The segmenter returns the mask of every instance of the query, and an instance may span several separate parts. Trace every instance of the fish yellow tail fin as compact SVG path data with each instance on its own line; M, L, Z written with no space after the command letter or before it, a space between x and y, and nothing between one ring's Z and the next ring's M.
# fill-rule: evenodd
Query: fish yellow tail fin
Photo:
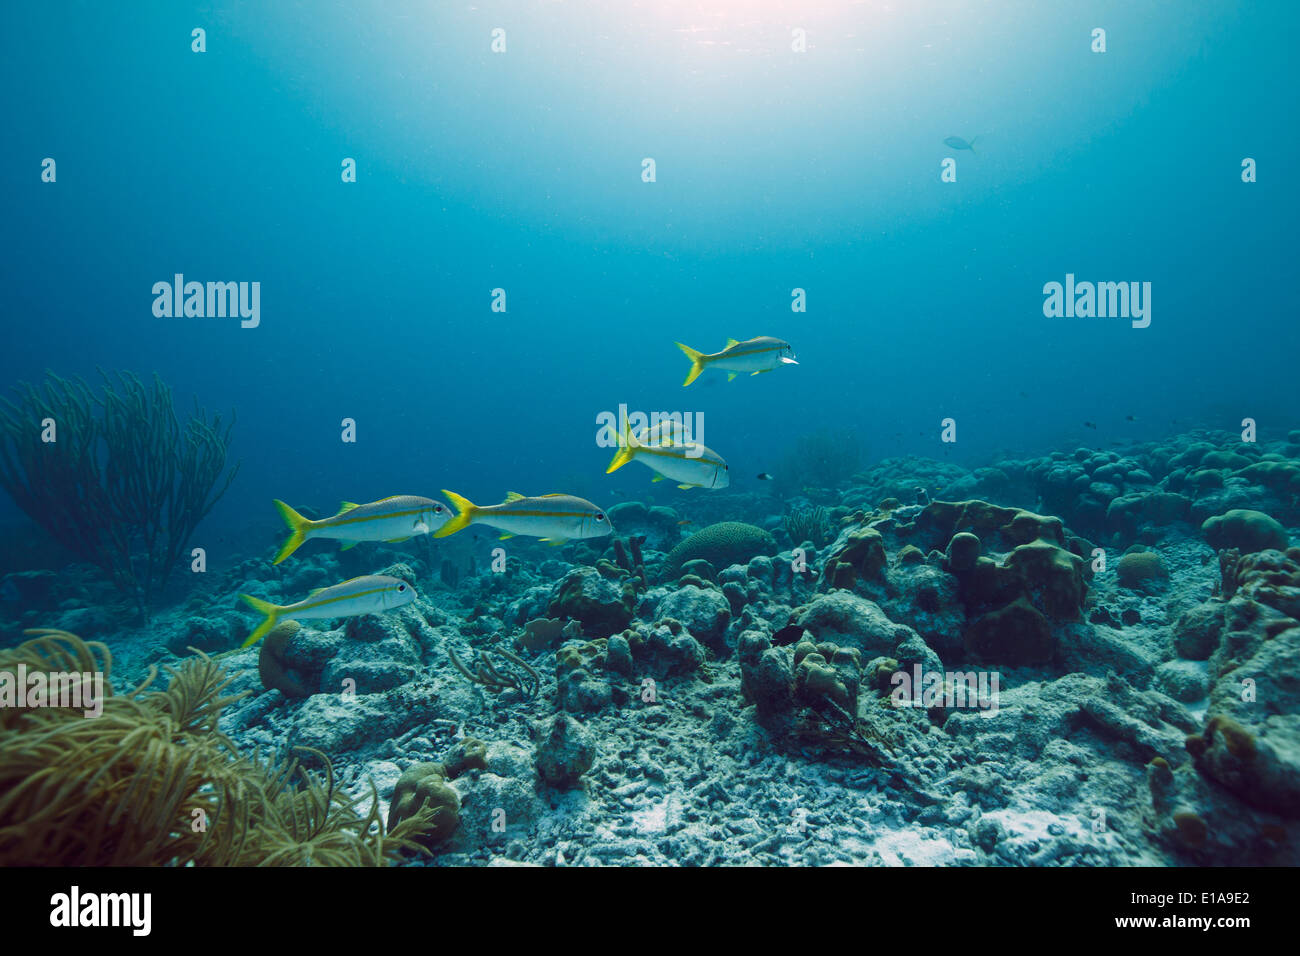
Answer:
M290 534L274 560L273 564L280 564L304 543L313 522L298 513L290 506L281 500L275 499L274 504L285 522L290 529Z
M240 598L255 610L266 615L265 619L252 633L240 647L245 648L253 645L269 632L278 622L280 614L284 609L267 601L245 594L241 594Z
M633 460L635 450L640 444L631 434L630 424L624 419L623 430L618 450L612 460L606 472L608 475Z
M457 515L433 533L433 537L445 537L460 531L469 525L474 515L478 510L477 506L462 496L444 489L443 493L457 509Z
M681 343L676 343L692 363L692 367L684 381L683 386L689 386L701 373L705 368L704 360L706 355Z

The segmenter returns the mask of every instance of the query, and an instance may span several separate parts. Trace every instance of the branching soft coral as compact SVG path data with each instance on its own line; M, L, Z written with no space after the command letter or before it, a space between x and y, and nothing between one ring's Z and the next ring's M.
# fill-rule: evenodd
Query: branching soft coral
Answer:
M102 569L120 591L133 600L145 620L152 601L178 565L195 528L227 490L239 467L226 468L232 426L198 408L183 422L176 414L171 389L156 376L149 384L124 371L114 376L103 374L103 386L98 391L80 379L64 379L49 373L42 386L18 385L16 402L0 397L0 485L29 517L72 553ZM46 421L57 427L57 441L50 441L44 430Z
M108 681L112 659L107 647L60 631L37 631L36 638L0 655L0 671L14 672L23 663L29 672L101 672L105 677L102 715L86 718L81 710L52 707L0 710L0 865L379 865L397 858L431 823L429 814L418 815L385 833L372 783L371 808L362 816L354 799L336 790L327 757L312 750L326 767L324 779L303 770L294 759L268 760L243 755L217 725L223 708L244 695L223 693L234 678L202 653L168 672L171 679L166 691L148 690L157 672L129 694L114 695Z

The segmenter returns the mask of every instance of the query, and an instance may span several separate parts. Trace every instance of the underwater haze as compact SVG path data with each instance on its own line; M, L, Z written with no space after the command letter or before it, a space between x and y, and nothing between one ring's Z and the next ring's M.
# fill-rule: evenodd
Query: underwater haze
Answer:
M855 430L873 455L928 454L972 462L1008 447L1024 452L1165 434L1174 420L1235 427L1246 413L1285 430L1293 357L1280 345L1296 312L1289 279L1297 197L1279 175L1241 183L1240 159L1294 151L1293 86L1278 82L1300 12L1280 4L1268 18L1228 4L772 4L698 3L136 5L129 19L93 2L7 9L7 146L10 343L0 373L8 381L120 367L161 374L179 393L240 414L234 454L249 461L223 508L237 515L273 496L333 500L336 474L363 496L458 482L482 496L557 490L556 481L601 466L594 416L618 408L702 411L717 442L744 449L741 481L770 467L791 436L822 426ZM708 351L762 333L790 340L803 364L790 375L683 393L677 340ZM1153 283L1152 324L1044 319L1042 286L1065 277ZM262 323L154 317L152 285L179 272L196 281L260 281ZM958 153L956 183L939 179L951 134L978 138L976 154ZM952 415L962 429L955 447L940 445L940 420ZM792 54L789 22L807 29L807 54ZM342 417L358 420L356 445L337 440ZM190 29L206 26L207 53L191 53ZM39 161L57 160L58 184L41 183ZM1091 53L1091 29L1107 27L1106 53ZM507 53L491 53L492 28L507 29ZM356 183L339 181L344 157L357 160ZM507 312L491 312L492 288L506 289ZM807 290L807 312L791 312L793 288ZM656 183L641 181L644 157L656 160Z
M34 660L23 630L44 627L107 644L127 678L200 651L250 669L222 726L240 746L315 747L366 801L373 778L386 814L428 761L447 762L460 823L414 836L405 861L657 864L797 863L1163 865L1296 862L1300 729L1292 705L1296 656L1241 635L1257 625L1300 645L1300 438L1293 278L1300 199L1282 164L1297 153L1294 4L668 0L654 2L53 3L1 9L6 347L0 352L3 567L0 652ZM183 458L194 439L130 446L167 416L136 404L95 433L70 400L38 407L19 384L82 377L101 396L102 371L164 382L183 426L197 405L221 417L208 472ZM689 434L650 436L615 469L621 411L679 413ZM898 704L899 685L969 671L980 703ZM1276 697L1242 704L1226 681L1246 671L1275 674ZM764 803L788 774L814 824ZM150 862L253 862L186 846ZM673 741L665 751L614 761L651 728ZM1091 768L1091 782L1053 789L1052 763ZM360 696L349 718L322 709L346 680ZM512 807L506 835L473 815L493 800ZM180 492L133 475L176 460ZM659 693L673 703L667 724L639 722ZM830 791L848 793L846 817L816 808ZM1020 744L1006 745L997 712L1014 712ZM83 439L102 456L93 467L64 450ZM24 862L31 845L0 842L0 861ZM436 687L424 711L392 695ZM1237 766L1248 738L1256 770ZM736 822L718 846L703 834Z

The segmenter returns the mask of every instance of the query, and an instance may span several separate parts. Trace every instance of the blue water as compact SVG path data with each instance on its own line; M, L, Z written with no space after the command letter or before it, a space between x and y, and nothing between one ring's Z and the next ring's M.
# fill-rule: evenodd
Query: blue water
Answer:
M1293 270L1297 196L1287 162L1300 152L1289 69L1300 12L1294 4L736 3L535 3L7 4L0 13L5 341L0 383L121 368L162 375L179 401L238 413L232 452L244 467L209 522L280 532L271 497L317 506L448 488L487 504L509 491L690 499L635 468L605 477L610 451L596 445L596 414L619 407L705 413L705 441L730 461L734 490L752 490L799 436L823 429L855 431L869 461L906 453L977 464L1003 452L1028 455L1259 420L1261 438L1296 427ZM1043 285L1070 273L1087 280L1152 282L1152 323L1043 317ZM154 317L152 286L180 272L190 280L261 282L261 325L244 330L236 319ZM714 371L686 390L678 340L708 352L759 334L788 339L802 364L729 383ZM790 51L793 26L808 29L808 52ZM957 444L939 442L944 417L958 421ZM1240 181L1243 157L1258 161L1258 183ZM357 160L358 182L339 181L343 157ZM506 28L507 53L490 52L492 28ZM340 441L341 419L357 420L358 442ZM953 135L977 142L975 155L943 145ZM57 183L39 181L44 157L57 160ZM957 183L940 182L941 161L956 158ZM1106 29L1107 53L1090 51L1092 28ZM191 52L192 28L206 29L207 53ZM508 312L491 312L492 289L506 289ZM642 158L656 159L657 182L641 182ZM791 312L792 289L806 289L808 311Z

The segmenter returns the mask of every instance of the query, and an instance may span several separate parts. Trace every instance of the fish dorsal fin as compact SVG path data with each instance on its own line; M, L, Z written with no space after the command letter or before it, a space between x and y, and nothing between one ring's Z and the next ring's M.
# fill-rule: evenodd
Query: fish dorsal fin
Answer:
M520 500L527 496L512 491L507 493L505 500L507 502L511 502Z
M562 493L550 493L538 497L546 498L559 497L563 496Z
M344 514L360 506L356 503L344 501L340 503L339 515Z
M326 588L316 588L309 591L309 597L314 596L324 591Z
M724 349L740 344L739 341L734 338L728 338L724 347Z

